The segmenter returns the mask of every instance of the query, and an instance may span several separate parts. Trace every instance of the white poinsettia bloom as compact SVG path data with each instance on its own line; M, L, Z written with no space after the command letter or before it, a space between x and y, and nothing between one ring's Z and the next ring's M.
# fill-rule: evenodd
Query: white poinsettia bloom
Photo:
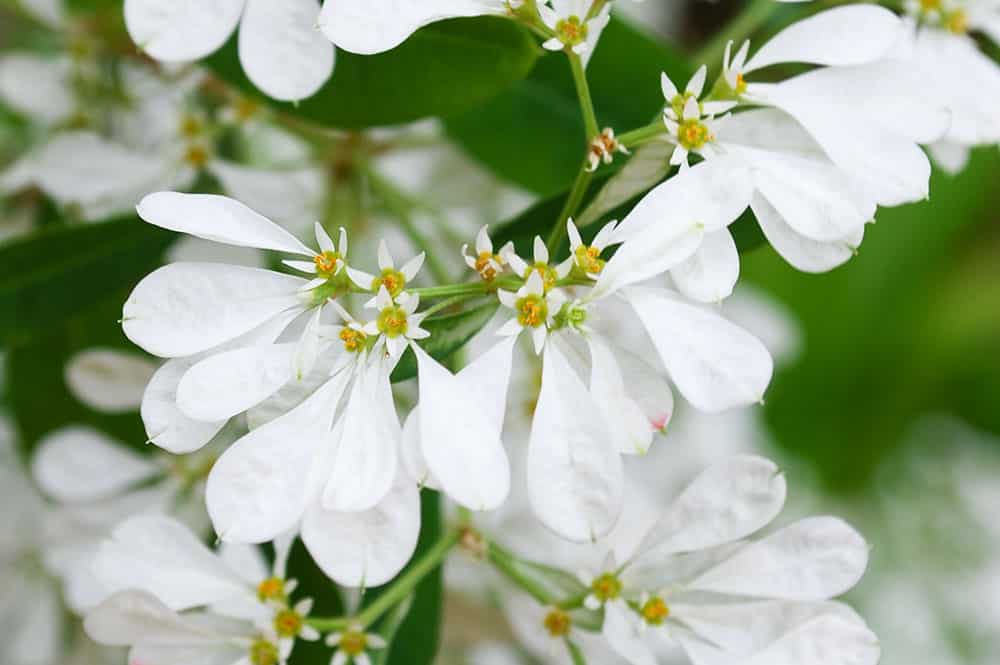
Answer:
M419 296L408 292L401 293L394 298L385 284L381 283L374 299L366 305L378 312L377 319L373 322L375 331L384 342L386 349L391 357L398 358L405 350L409 342L428 338L431 334L420 326L426 315L416 313L419 303Z
M125 23L131 37L139 47L152 58L165 62L189 62L204 58L222 47L239 24L239 58L249 79L266 94L281 101L295 101L307 98L316 93L332 74L335 58L334 47L315 29L319 8L314 0L218 0L214 2L187 0L168 2L161 0L126 0L124 7Z
M388 645L384 638L377 634L365 632L361 626L353 625L343 632L337 632L329 634L325 641L328 646L335 648L335 652L331 660L331 665L345 665L350 662L359 665L371 665L371 659L367 651L385 649Z
M421 328L404 322L408 299L401 299L402 305L393 304L383 285L378 300L386 302L381 322L360 323L334 302L345 324L321 328L321 337L341 346L340 353L315 391L287 412L255 428L229 448L219 459L209 475L206 496L209 515L223 542L264 543L300 523L303 542L319 566L339 584L355 587L383 584L393 578L406 563L415 549L420 526L420 503L416 484L399 467L399 447L402 434L388 378L399 357L386 350L392 340L401 340L404 347Z
M784 478L773 463L760 457L740 456L716 464L703 471L672 503L623 567L607 567L591 584L592 605L605 607L603 634L617 652L634 665L653 665L653 645L663 639L679 643L693 663L738 662L766 663L782 661L797 653L830 652L839 662L878 663L879 642L854 610L831 600L852 588L866 571L869 549L863 538L845 522L831 517L805 518L755 541L744 540L771 522L781 510L787 493Z
M174 263L159 269L140 282L124 306L123 327L127 336L145 350L170 359L153 377L144 400L143 415L151 441L173 452L190 452L214 437L226 420L258 404L290 382L304 379L330 341L321 336L323 307L329 300L349 290L343 255L319 224L316 229L319 250L309 249L281 227L230 198L163 192L147 196L138 206L139 215L149 223L216 242L295 254L311 259L290 264L315 276L311 281L274 271L210 263ZM290 324L305 312L311 312L303 326L283 335ZM341 250L346 252L346 234L341 234Z
M132 647L131 660L160 662L196 657L215 657L221 662L284 663L298 639L315 642L321 635L306 622L313 603L310 599L290 600L297 583L286 578L288 554L293 538L287 534L275 541L275 565L269 569L256 548L228 545L216 553L206 547L192 532L169 518L148 516L129 519L116 528L111 538L101 544L90 569L103 594L86 614L85 628L94 639L104 644Z
M928 195L929 163L919 145L936 141L947 131L950 119L945 102L926 96L926 83L905 63L892 58L906 27L898 17L883 8L865 5L853 5L828 10L789 26L748 57L749 45L744 43L735 56L725 53L724 74L716 92L724 98L781 109L794 118L837 167L852 176L859 183L863 196L881 205L892 206L924 199ZM777 83L757 83L745 80L747 75L773 65L794 62L823 66Z
M507 257L514 252L512 242L506 243L498 252L494 252L494 244L488 233L488 225L483 225L477 234L475 244L475 255L469 254L467 244L462 245L462 255L467 266L476 271L484 281L491 282L504 271L507 261Z
M948 132L930 147L931 154L937 163L950 172L958 172L967 163L970 147L1000 142L1000 66L980 49L970 33L982 33L996 44L1000 44L1000 6L991 0L946 0L935 2L906 2L904 7L908 15L907 32L897 56L918 72L928 89L933 89L936 96L946 103L952 117Z
M583 57L586 63L595 49L601 34L610 21L610 5L606 3L595 15L591 15L591 8L594 3L589 0L550 0L550 3L539 3L538 10L544 23L555 35L543 43L543 47L549 50L556 51L567 49Z
M420 28L429 24L452 18L492 15L505 15L522 4L519 0L425 0L421 2L410 2L406 0L325 0L318 22L323 34L339 48L359 54L374 54L390 50L399 45Z
M515 317L509 320L497 333L503 336L517 336L523 331L529 331L536 353L541 353L545 345L550 329L555 323L556 317L566 300L565 295L557 289L546 290L543 277L539 271L532 269L526 281L516 292L501 290L496 292L502 304L515 312Z

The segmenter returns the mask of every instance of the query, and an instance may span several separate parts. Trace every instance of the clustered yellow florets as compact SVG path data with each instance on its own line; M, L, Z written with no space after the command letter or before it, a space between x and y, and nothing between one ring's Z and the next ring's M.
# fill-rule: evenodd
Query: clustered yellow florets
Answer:
M400 294L404 289L406 285L406 279L402 272L391 268L385 268L382 273L374 278L371 287L371 291L378 292L381 286L385 286L390 296L394 298Z
M297 612L291 609L286 609L277 613L274 618L274 625L275 631L280 638L293 638L299 634L302 629L304 621L302 616Z
M543 624L549 635L555 638L563 637L569 634L572 624L572 620L569 614L558 608L554 608L544 618Z
M339 644L340 649L350 656L357 656L364 652L367 645L367 637L363 632L357 631L351 631L343 634L340 639Z
M574 46L585 42L589 33L589 26L577 16L570 16L570 17L559 21L556 26L556 33L559 40L563 44L569 46Z
M699 120L695 119L690 119L681 123L678 129L678 141L686 150L699 150L707 143L713 140L713 136L707 126Z
M331 277L336 274L339 263L342 257L338 252L330 251L325 251L320 254L315 256L313 260L318 275L322 277Z
M339 334L339 338L343 341L345 350L352 353L357 353L363 350L367 344L367 335L362 331L348 327L344 327Z
M525 272L523 278L526 282L533 272L537 272L542 279L544 289L546 292L555 287L558 281L559 277L555 269L546 263L539 262L529 267Z
M273 643L264 639L258 639L251 644L249 652L249 660L252 665L276 665L280 662L280 657L278 649Z
M258 585L257 592L258 599L262 602L275 601L282 601L286 598L284 581L276 577L272 577L263 581Z
M621 593L622 585L619 579L613 573L606 573L596 578L591 585L591 590L598 600L603 603L608 601L617 599Z
M640 609L640 614L646 623L652 625L662 625L669 616L670 612L668 607L665 603L662 598L654 597L646 601Z
M600 258L601 250L592 246L580 245L574 252L576 265L587 274L599 274L603 269L606 262Z
M377 319L377 326L379 331L391 339L405 334L408 329L408 317L406 311L401 307L397 305L390 305L382 310Z
M538 327L545 324L548 316L548 306L543 296L533 294L529 294L517 300L515 306L517 313L517 319L521 326L526 327Z

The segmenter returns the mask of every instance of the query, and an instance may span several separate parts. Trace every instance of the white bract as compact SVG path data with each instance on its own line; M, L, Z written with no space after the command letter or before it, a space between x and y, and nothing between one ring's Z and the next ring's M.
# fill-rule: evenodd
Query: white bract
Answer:
M865 572L869 549L859 534L841 520L830 517L805 518L756 541L743 541L772 521L784 505L786 490L784 479L775 465L762 457L733 457L706 469L673 502L623 567L609 566L592 579L589 606L605 608L603 634L618 653L634 665L653 665L653 643L665 638L679 643L693 663L742 662L829 662L797 659L793 654L824 653L835 662L878 663L878 641L858 615L844 605L829 600L851 589Z
M221 48L239 24L239 58L248 77L258 88L275 99L289 102L304 99L314 95L331 75L334 65L334 49L315 28L319 9L315 0L126 0L124 8L126 26L134 42L152 58L165 62L190 62L207 56Z

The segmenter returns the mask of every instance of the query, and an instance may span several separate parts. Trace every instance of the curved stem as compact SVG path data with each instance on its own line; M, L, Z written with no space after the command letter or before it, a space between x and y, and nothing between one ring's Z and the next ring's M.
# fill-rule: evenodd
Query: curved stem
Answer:
M549 605L553 604L553 599L547 591L519 570L515 563L515 557L496 543L490 542L487 551L487 558L494 567L512 582L530 595L538 602L543 605Z
M583 62L579 55L568 49L567 54L582 113L586 134L586 139L588 143L597 136L600 132Z
M627 148L634 148L653 138L666 134L667 130L665 126L661 120L658 119L649 125L618 135L618 140L620 144Z
M559 215L551 231L546 243L550 252L554 252L566 234L566 223L578 210L593 179L594 173L588 169L589 162L585 159L564 206Z

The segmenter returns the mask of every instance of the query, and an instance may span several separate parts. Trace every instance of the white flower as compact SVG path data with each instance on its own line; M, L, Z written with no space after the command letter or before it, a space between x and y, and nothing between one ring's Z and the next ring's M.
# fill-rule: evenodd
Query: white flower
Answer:
M200 59L218 50L227 40L239 23L239 57L248 78L260 89L273 98L284 101L302 100L315 94L331 75L334 65L334 48L315 30L317 11L314 0L221 0L211 3L189 0L166 2L162 0L125 0L124 11L126 27L135 43L152 58L165 62L187 62Z
M463 257L468 267L476 271L484 281L490 282L503 272L508 256L514 253L512 241L507 243L498 252L494 253L494 245L488 233L488 225L484 225L480 229L476 237L474 257L468 253L468 244L463 245L462 250Z
M593 3L589 0L550 0L551 5L540 3L538 7L539 13L546 26L555 33L553 37L543 43L544 48L554 51L568 49L588 60L597 44L601 34L610 20L610 6L605 4L595 16L590 16L590 10Z
M348 268L348 273L353 283L361 289L378 293L384 287L393 300L402 295L407 285L411 283L418 273L423 264L425 257L425 253L421 252L404 264L401 268L397 269L393 258L384 239L379 241L377 253L380 272L377 276L352 268ZM365 306L375 306L375 298Z
M503 305L515 312L515 316L499 329L497 334L504 336L517 336L523 331L529 331L537 354L541 353L549 333L550 328L555 324L556 316L565 302L565 296L557 289L547 291L541 273L537 270L531 269L526 281L516 292L501 290L497 292L498 297Z
M337 648L331 661L331 665L345 665L350 662L356 665L371 665L371 659L366 651L384 649L389 645L380 635L373 633L366 633L361 626L353 625L342 633L333 633L327 636L326 645Z
M698 102L703 91L708 69L703 65L689 81L683 94L679 92L666 74L661 74L661 86L666 103L663 119L671 140L677 145L670 159L670 164L688 168L688 153L693 152L706 157L713 154L715 114L731 108L736 104L732 102Z
M395 48L421 27L444 19L488 15L504 15L521 3L507 0L424 0L417 2L394 0L326 0L319 16L319 27L329 40L342 49L361 54L375 54Z
M828 651L841 660L873 664L879 660L878 641L854 610L829 600L851 589L863 575L868 561L868 548L862 537L847 524L833 517L806 518L754 542L742 540L769 524L783 507L786 491L784 479L774 464L760 457L735 457L706 469L683 491L649 532L625 566L611 573L616 584L605 583L606 588L620 589L620 598L607 598L603 633L613 648L634 665L655 663L648 641L661 632L680 643L694 663L716 658L723 661L761 663L781 661L793 653Z
M606 263L601 257L601 253L611 244L617 221L611 221L601 228L589 245L584 243L577 227L570 218L567 222L567 231L570 243L571 254L576 267L589 278L597 280Z
M615 153L625 154L626 155L631 154L629 150L617 140L614 130L610 127L602 130L600 134L592 139L590 146L588 156L588 171L595 171L601 163L610 164L613 162Z
M151 440L172 452L190 452L207 442L228 419L256 405L294 379L302 380L331 341L321 338L323 304L350 288L343 267L347 236L341 232L341 253L319 225L315 228L320 250L311 251L285 230L237 202L224 197L164 192L147 196L138 206L139 215L149 223L217 242L308 256L311 262L291 262L291 266L315 275L311 281L267 270L208 263L175 263L159 269L139 283L124 306L123 328L130 339L152 354L173 359L155 374L144 399L143 416ZM308 310L313 312L298 337L275 343L292 321Z
M376 332L381 336L391 357L398 358L403 352L409 342L425 339L431 335L428 331L420 327L425 315L416 313L419 303L419 296L408 292L404 292L393 298L385 284L382 282L375 297L368 305L378 311L378 316L374 323Z

